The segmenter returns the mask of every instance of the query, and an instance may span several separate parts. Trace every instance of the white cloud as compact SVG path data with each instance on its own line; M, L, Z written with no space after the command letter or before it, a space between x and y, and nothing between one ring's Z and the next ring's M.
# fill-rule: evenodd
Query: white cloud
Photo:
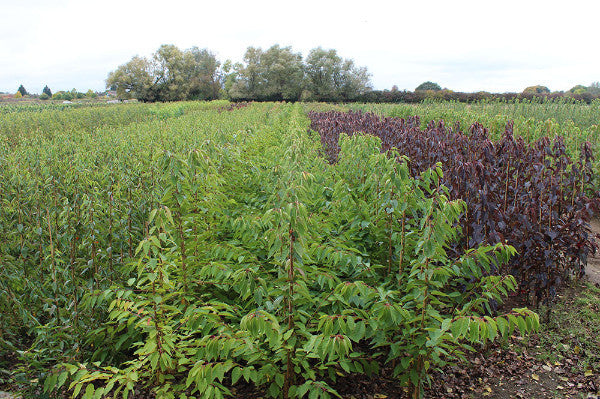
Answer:
M164 43L172 43L182 48L196 46L209 48L222 60L229 59L240 60L246 48L251 45L266 48L273 44L289 45L306 55L310 49L319 46L337 49L342 56L354 59L358 65L369 67L375 88L389 88L394 84L410 90L427 79L454 90L520 91L527 85L544 84L555 90L566 90L578 83L587 84L600 79L600 54L594 51L597 33L592 19L600 10L600 3L576 0L567 2L508 0L502 2L480 1L315 1L289 2L268 0L250 1L207 1L105 0L101 2L85 0L24 0L18 1L1 0L0 33L0 91L15 91L21 82L31 92L40 92L46 83L55 91L75 87L80 90L102 89L108 72L137 54L149 55Z

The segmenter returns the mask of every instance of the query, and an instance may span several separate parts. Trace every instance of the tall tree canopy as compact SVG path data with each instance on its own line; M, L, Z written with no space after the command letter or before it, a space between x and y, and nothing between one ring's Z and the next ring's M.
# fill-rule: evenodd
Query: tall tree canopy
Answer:
M220 64L212 53L205 49L200 49L196 47L183 51L173 45L163 45L149 58L136 56L110 73L106 81L107 86L115 89L119 98L136 98L143 101L173 101L191 99L208 100L217 98L221 85L219 71Z
M136 98L140 100L147 101L155 100L152 90L154 83L152 64L148 59L137 56L135 56L128 62L120 66L114 71L110 72L106 82L106 86L117 91L117 95L121 98Z
M294 53L290 47L282 47L275 45L264 51L260 48L249 47L244 56L244 64L238 65L236 71L236 80L229 90L229 96L235 99L240 98L258 100L298 100L301 94L304 76L304 71L301 53Z
M22 84L21 84L18 89L17 92L19 92L21 95L22 96L28 95L28 92L27 91Z
M356 67L353 60L340 58L335 50L313 49L304 62L301 54L293 51L291 47L283 47L274 45L266 50L260 48L250 47L245 52L242 63L234 63L228 60L222 66L213 53L196 47L182 51L174 45L163 45L149 58L136 56L110 73L106 81L107 86L115 90L120 98L136 98L143 101L172 101L193 99L206 100L218 98L222 93L234 100L255 100L294 101L299 100L338 101L354 101L371 89L370 76L366 68Z
M206 49L200 49L197 47L193 47L184 53L185 75L189 89L188 94L188 98L193 99L214 99L218 98L222 82L222 74L220 70L220 64L215 55Z
M309 99L321 101L351 101L371 89L370 75L365 67L356 67L353 60L345 59L341 58L334 49L326 50L319 47L310 51L305 62L306 74L306 91L305 96Z
M589 92L593 95L600 95L600 82L597 81L592 83L587 88L588 92Z
M422 83L414 90L417 91L425 91L430 90L435 91L439 91L442 89L440 85L436 83L429 81L427 81Z
M530 86L526 88L523 90L523 94L539 94L550 93L550 91L548 87L540 85L536 85L534 86Z

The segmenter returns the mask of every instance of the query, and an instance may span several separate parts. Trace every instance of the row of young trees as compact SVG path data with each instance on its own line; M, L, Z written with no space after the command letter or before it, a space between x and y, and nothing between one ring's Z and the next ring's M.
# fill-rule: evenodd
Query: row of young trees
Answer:
M209 100L224 97L234 100L285 100L350 101L355 100L371 89L370 75L365 67L357 67L353 60L340 57L334 49L326 50L319 47L311 50L305 60L300 53L294 52L291 47L282 47L275 45L266 50L249 46L240 64L227 60L222 64L210 50L195 47L182 51L174 45L163 45L149 58L136 56L110 73L107 80L107 87L116 90L119 98L136 98L143 101L171 101L191 99Z

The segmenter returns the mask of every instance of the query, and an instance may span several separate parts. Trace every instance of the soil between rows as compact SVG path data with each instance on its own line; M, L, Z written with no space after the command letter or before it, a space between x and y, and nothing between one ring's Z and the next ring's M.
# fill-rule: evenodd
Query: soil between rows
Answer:
M596 254L588 258L588 262L586 268L586 275L590 282L596 284L600 284L600 249ZM591 226L593 234L600 234L600 219L595 219L591 221ZM597 237L597 243L600 243Z

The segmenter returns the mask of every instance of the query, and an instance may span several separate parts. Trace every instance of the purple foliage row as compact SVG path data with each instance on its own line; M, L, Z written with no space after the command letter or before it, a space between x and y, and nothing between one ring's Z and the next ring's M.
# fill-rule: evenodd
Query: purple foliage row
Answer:
M458 127L450 128L445 126L443 121L430 123L425 130L420 129L420 118L384 118L371 113L310 112L311 129L319 132L326 156L334 163L340 150L338 142L341 133L352 135L359 132L379 137L382 142L382 153L396 147L399 154L408 156L411 173L414 177L438 162L442 163L444 173L443 184L449 189L450 199L464 199L468 209L462 220L462 238L450 248L457 254L478 245L505 242L515 247L518 253L504 269L497 272L513 274L519 283L523 294L532 294L534 301L556 293L556 289L570 275L583 276L588 255L595 252L597 247L590 229L589 221L600 204L597 194L589 195L594 192L591 148L589 143L583 144L580 159L574 161L567 155L563 138L544 138L529 144L513 135L512 124L508 124L503 138L498 141L491 141L485 128L477 122L470 127L468 134L462 133Z

